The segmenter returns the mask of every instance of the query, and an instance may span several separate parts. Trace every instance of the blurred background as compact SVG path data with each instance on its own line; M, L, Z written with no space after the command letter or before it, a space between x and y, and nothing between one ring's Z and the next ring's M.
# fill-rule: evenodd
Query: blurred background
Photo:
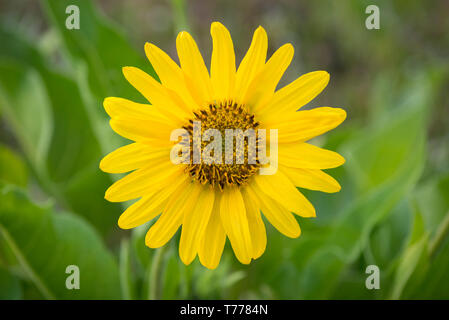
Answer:
M162 0L106 1L58 0L50 1L0 0L0 299L222 299L449 299L449 92L449 0L433 1L431 5L419 0L377 1L288 1L242 0L238 1ZM144 42L152 42L167 52L177 61L174 42L178 31L187 30L193 35L208 64L211 52L210 27L211 21L220 21L230 29L239 63L249 46L253 31L262 24L269 36L269 54L288 41L295 46L295 57L281 84L288 84L301 74L316 70L327 70L331 75L330 83L324 92L307 107L334 106L347 109L348 117L342 126L313 142L339 152L348 159L344 167L328 171L343 185L341 192L334 194L304 191L317 209L317 219L299 219L303 233L299 239L287 239L267 224L268 242L265 254L248 266L237 263L228 241L220 266L214 271L207 270L196 261L190 266L183 265L177 254L178 239L173 239L163 253L145 247L144 238L148 225L130 231L118 229L117 220L124 207L104 200L104 191L118 177L105 174L97 167L102 156L128 142L112 132L101 102L109 95L145 102L121 75L121 66L137 66L156 77L144 54ZM80 8L80 30L69 30L65 27L66 7L74 3ZM365 8L376 3L380 10L380 30L367 30ZM65 285L67 265L77 265L80 269L80 290L68 290ZM365 284L368 265L377 265L380 271L380 289L368 290Z

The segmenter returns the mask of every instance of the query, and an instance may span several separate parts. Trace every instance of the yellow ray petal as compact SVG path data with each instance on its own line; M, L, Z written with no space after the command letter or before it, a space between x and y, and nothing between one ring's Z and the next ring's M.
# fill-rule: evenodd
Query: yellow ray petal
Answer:
M211 269L215 269L218 265L220 261L225 244L226 239L226 235L221 221L220 214L220 199L221 197L220 192L216 192L214 204L211 213L208 224L205 231L199 247L198 253L201 264L207 268Z
M280 121L274 115L269 123L264 123L264 127L275 129L278 129L278 142L280 143L303 142L315 137L335 128L345 120L346 116L345 110L339 108L322 107L309 110L299 111L294 113L290 113L287 118L286 114Z
M280 166L280 170L292 181L295 186L302 188L330 193L340 192L341 187L339 184L334 178L329 175L318 169L307 169L295 168Z
M133 143L125 146L121 147L110 153L101 160L100 165L100 169L105 172L112 173L123 173L147 166L151 159L164 158L166 161L169 157L170 151L170 147L160 148L155 148L143 143Z
M165 88L151 76L139 69L134 67L124 67L122 70L125 77L144 97L158 109L160 113L170 119L172 118L177 119L179 123L182 123L191 116L186 105L179 103L181 101L173 101L173 96L177 96L174 93L169 91Z
M307 143L292 143L290 144L280 144L278 147L278 151L279 163L288 167L316 169L324 169L337 167L343 164L345 160L342 156L335 152L317 147Z
M251 236L251 240L253 249L252 258L256 259L260 257L264 252L266 247L267 239L266 231L265 226L260 213L259 206L259 201L252 194L247 192L246 188L242 188L242 195L244 199L248 222L249 227Z
M315 71L303 75L288 85L275 92L274 96L270 101L260 112L260 116L262 120L267 120L275 114L286 117L286 115L297 110L315 98L328 84L330 76L326 71Z
M213 48L211 62L211 78L214 94L214 98L219 102L227 101L233 98L236 72L234 47L232 41L229 31L219 22L213 22L211 26L211 34L213 42Z
M252 194L253 197L257 197L259 200L260 208L263 214L272 225L280 232L286 236L292 238L296 238L300 236L301 232L300 226L292 214L286 208L276 201L269 197L263 194L263 193L257 185L253 183L247 190L248 193Z
M162 214L157 221L149 230L146 236L145 241L146 245L152 248L157 248L163 246L171 239L178 229L182 222L185 214L191 212L196 202L198 196L203 186L197 183L189 183L187 186L183 185L175 191L170 198Z
M150 139L156 139L166 143L167 146L171 145L170 138L171 133L173 128L169 126L165 122L156 120L139 119L129 118L115 118L110 120L110 125L113 130L120 135L130 140L142 142L147 141Z
M182 165L175 165L168 160L164 160L159 163L155 162L144 168L134 171L123 178L117 181L109 187L105 194L106 199L111 202L120 202L135 199L144 196L148 196L154 193L173 182L181 176L184 175Z
M106 111L111 118L122 117L126 117L144 119L163 119L164 121L169 120L161 115L155 107L148 104L143 104L134 102L123 98L113 97L109 97L104 100L103 105Z
M220 217L227 235L229 238L233 249L236 256L241 263L246 264L250 263L253 251L251 241L251 236L248 224L244 202L241 193L237 187L234 187L224 190L220 203Z
M277 85L288 66L289 66L294 54L294 50L292 44L285 44L276 51L261 70L254 78L249 86L243 102L246 105L254 112L258 113L267 102L272 98Z
M313 206L281 171L278 171L275 175L257 175L254 177L254 181L265 194L283 205L284 207L302 217L315 217L316 215L315 209Z
M183 222L179 248L179 254L183 263L187 265L191 263L197 254L200 242L203 239L204 233L208 224L214 201L214 190L208 186L204 186L196 202L195 206L191 212L186 212Z
M194 110L198 108L198 102L194 101L191 93L188 89L186 85L183 72L179 66L162 50L153 44L147 43L145 45L145 52L148 58L162 82L163 86L177 93L183 100L189 111Z
M212 101L213 94L212 91L212 86L208 71L203 58L198 48L196 43L190 34L186 31L183 31L178 34L176 41L178 55L182 69L190 82L187 84L188 88L190 83L194 87L193 91L197 91L200 99L201 106L206 105Z
M245 56L239 66L236 76L236 80L235 91L236 91L235 98L237 103L243 100L247 91L249 85L256 75L262 68L265 64L268 44L267 35L264 29L260 25L254 33L251 45Z
M143 224L157 217L162 211L167 201L167 199L162 200L153 196L145 197L139 200L125 210L120 217L118 221L118 224L121 229L129 229L134 228Z
M182 184L186 185L187 178L180 177L173 183L168 185L159 191L150 196L144 197L126 209L120 217L118 221L119 228L128 229L136 227L153 219L159 215L163 210L169 198L177 189Z

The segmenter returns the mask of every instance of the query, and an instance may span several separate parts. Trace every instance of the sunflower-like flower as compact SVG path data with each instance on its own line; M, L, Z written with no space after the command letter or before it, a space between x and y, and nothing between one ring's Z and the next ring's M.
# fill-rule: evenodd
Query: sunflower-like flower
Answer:
M334 128L344 121L346 114L343 109L326 107L297 111L300 107L308 103L324 89L329 80L329 74L323 70L305 74L276 92L277 85L292 59L294 50L291 44L282 45L266 62L267 48L267 34L261 26L255 31L250 47L237 69L233 44L230 34L222 24L215 22L211 25L213 48L209 73L198 47L190 34L184 31L179 33L176 43L180 66L155 45L147 43L145 47L146 54L160 79L160 83L137 67L123 67L124 76L151 104L141 104L121 98L111 97L105 99L104 106L111 118L110 125L116 133L134 142L112 152L101 161L100 168L107 173L132 172L116 182L106 191L105 198L113 203L137 199L119 218L118 225L125 230L158 218L146 235L145 244L153 249L164 246L182 225L179 247L180 259L189 265L197 255L204 266L213 270L218 266L227 237L238 260L244 265L261 256L266 249L267 237L262 214L276 229L287 237L296 238L302 233L293 213L301 217L316 217L315 208L296 187L332 193L341 190L338 182L321 170L342 165L345 159L335 152L323 149L305 142ZM277 129L277 171L273 174L259 174L265 165L258 161L250 164L246 155L242 163L196 163L192 159L187 163L174 163L170 156L176 141L170 140L173 130L183 128L184 132L192 133L194 123L202 123L201 133L208 129L216 129L223 133L226 129ZM245 141L243 149L249 153L249 143ZM201 142L200 149L204 151L207 145ZM274 149L267 148L272 155ZM235 146L231 152L236 155Z

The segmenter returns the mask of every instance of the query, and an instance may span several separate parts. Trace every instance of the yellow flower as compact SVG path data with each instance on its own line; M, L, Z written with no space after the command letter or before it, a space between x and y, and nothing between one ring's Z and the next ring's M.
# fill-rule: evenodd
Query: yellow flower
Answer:
M329 74L323 70L305 74L276 92L276 86L293 58L293 48L291 44L282 45L266 62L267 46L267 34L261 26L255 32L250 47L237 70L232 39L227 29L216 21L210 26L213 45L210 74L194 40L187 32L180 32L175 41L181 68L164 52L152 44L145 44L145 52L160 79L160 83L138 68L123 67L124 77L152 104L140 104L122 98L110 97L105 99L104 106L111 118L110 125L115 132L135 142L120 148L106 156L100 163L101 170L111 173L133 172L112 185L106 192L105 198L114 203L140 198L120 216L118 223L122 229L133 228L158 217L146 235L145 244L153 249L164 246L182 226L179 248L180 259L186 264L190 264L198 254L200 262L209 269L216 268L219 263L227 237L238 260L244 265L261 256L265 250L267 240L265 226L260 213L281 233L294 239L302 233L293 213L301 217L315 217L315 209L296 187L327 192L339 192L340 184L321 170L342 165L345 159L336 153L305 142L334 128L344 121L346 114L341 108L320 107L312 110L296 111L320 93L329 82ZM169 141L173 129L182 128L191 134L194 121L202 121L201 133L207 128L223 129L278 129L278 171L271 175L259 174L263 164L249 164L247 156L243 164L196 164L190 159L189 163L174 164L170 158L171 149L178 141ZM245 141L245 151L249 148Z

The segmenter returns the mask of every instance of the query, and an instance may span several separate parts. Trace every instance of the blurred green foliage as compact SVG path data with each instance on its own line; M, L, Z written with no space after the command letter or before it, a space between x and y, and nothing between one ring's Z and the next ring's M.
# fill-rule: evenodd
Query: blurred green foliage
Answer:
M0 45L0 299L45 298L74 299L220 298L301 299L423 299L449 299L449 107L448 103L449 65L448 2L436 1L429 7L419 0L381 2L381 30L367 30L364 24L367 1L235 1L199 1L105 2L77 1L81 14L81 29L72 31L65 28L66 8L72 2L64 0L42 0L40 6L24 1L1 3ZM248 47L252 32L260 23L269 34L271 52L285 42L292 42L296 50L294 62L283 80L283 85L305 72L321 69L331 72L331 84L311 106L343 106L349 113L343 126L314 142L342 153L348 159L344 167L329 171L341 182L342 192L330 195L304 191L317 208L318 218L311 220L301 219L302 236L295 240L285 238L267 224L268 240L266 253L248 266L238 264L228 243L220 265L215 271L206 270L197 262L185 267L178 258L177 239L172 240L163 251L151 250L143 242L150 223L130 231L119 230L116 222L123 207L103 200L103 193L115 178L98 171L100 157L127 142L111 131L101 103L106 96L118 96L140 101L144 100L121 76L121 66L137 66L158 78L142 53L145 40L156 44L174 56L175 33L186 28L195 35L207 61L210 53L209 26L215 19L230 27L239 60ZM73 264L81 268L81 290L66 290L66 267ZM379 266L381 273L380 290L369 290L365 288L366 267L373 264ZM155 270L155 260L159 260L162 272Z

